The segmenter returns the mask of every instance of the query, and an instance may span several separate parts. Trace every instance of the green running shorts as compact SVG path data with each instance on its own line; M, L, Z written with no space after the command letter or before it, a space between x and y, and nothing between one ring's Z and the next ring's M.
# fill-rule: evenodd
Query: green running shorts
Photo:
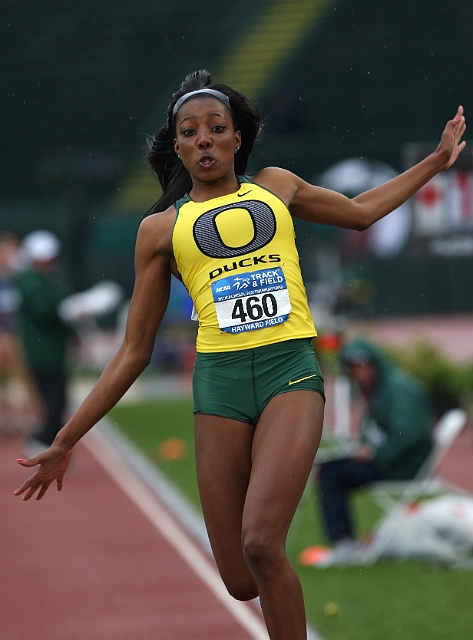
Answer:
M318 392L325 401L324 384L320 368L315 355L311 338L291 340L255 348L231 352L197 353L194 367L193 380L194 413L222 416L256 425L264 408L273 397L279 394L302 389Z

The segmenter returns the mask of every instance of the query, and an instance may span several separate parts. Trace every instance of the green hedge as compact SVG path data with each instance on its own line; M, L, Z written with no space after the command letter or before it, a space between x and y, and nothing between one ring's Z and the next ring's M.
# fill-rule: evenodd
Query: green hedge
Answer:
M456 363L427 341L419 341L402 350L389 349L389 353L394 361L424 383L429 390L437 415L439 415L450 408L457 406L463 406L467 408L472 405L473 395L473 363L464 364Z

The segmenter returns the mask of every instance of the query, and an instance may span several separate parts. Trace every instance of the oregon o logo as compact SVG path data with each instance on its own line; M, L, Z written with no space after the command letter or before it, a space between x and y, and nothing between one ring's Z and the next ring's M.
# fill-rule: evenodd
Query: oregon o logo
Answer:
M206 212L195 222L193 230L194 239L201 252L210 258L232 258L259 250L270 242L276 233L276 219L272 210L266 203L255 200L238 202L216 208ZM216 221L218 214L233 209L243 209L248 212L253 223L254 233L252 240L243 246L239 247L230 247L224 244L217 227Z

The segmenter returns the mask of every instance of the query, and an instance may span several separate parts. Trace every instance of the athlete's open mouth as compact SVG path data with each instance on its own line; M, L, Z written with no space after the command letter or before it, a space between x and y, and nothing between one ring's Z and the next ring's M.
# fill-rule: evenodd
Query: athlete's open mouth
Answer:
M200 158L199 163L202 166L207 168L211 166L215 163L215 158L209 154L205 154Z

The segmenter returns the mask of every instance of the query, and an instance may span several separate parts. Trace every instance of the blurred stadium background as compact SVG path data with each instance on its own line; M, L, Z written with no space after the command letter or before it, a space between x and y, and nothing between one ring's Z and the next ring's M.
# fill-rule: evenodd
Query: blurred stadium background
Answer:
M285 167L309 181L352 195L391 177L434 148L446 122L462 103L468 119L473 99L470 71L473 66L473 3L467 0L244 0L232 4L214 0L135 0L131 3L120 0L3 0L0 26L1 76L0 113L0 230L13 230L22 236L38 228L49 229L58 235L63 246L62 263L72 292L82 291L102 280L116 281L125 290L125 306L95 326L84 327L76 358L82 368L100 370L118 345L133 284L133 253L139 220L159 197L159 188L144 161L146 138L163 124L166 106L186 73L205 66L216 80L232 84L256 101L264 118L264 132L252 155L250 172L269 164ZM414 200L363 234L296 222L297 239L311 307L321 334L362 321L396 323L396 342L407 347L408 320L416 319L416 332L426 332L426 316L445 342L447 331L455 334L457 356L473 359L472 323L473 305L473 146L470 142L454 169L429 184ZM300 569L310 608L309 617L327 637L352 637L356 628L364 638L379 638L379 611L383 611L384 637L428 638L467 637L471 626L471 574L425 570L416 563L381 564L363 573L316 575L307 567ZM190 304L184 288L174 280L170 305L156 345L155 363L167 370L191 370L195 324L189 322ZM168 376L159 380L140 380L127 395L131 402L161 392L167 399L191 393L188 376ZM411 356L424 362L434 382L454 379L450 366L426 350ZM471 429L454 465L471 479ZM329 617L316 607L330 598L342 603L344 617ZM300 530L305 544L313 544L315 526L311 506ZM92 376L76 377L76 402L89 390ZM120 411L133 411L133 425L145 422L125 402ZM138 411L148 410L157 422L158 407L144 404ZM375 518L368 506L366 520L370 527ZM179 472L186 483L193 477L187 470ZM147 437L165 437L147 428ZM326 420L336 423L332 409ZM179 416L180 429L188 424Z
M434 147L447 121L462 103L468 116L473 94L469 73L473 63L473 4L467 1L425 0L242 0L238 3L136 0L132 3L98 0L61 2L57 0L3 0L0 45L2 49L0 227L24 234L39 227L53 230L63 242L63 262L72 291L80 291L105 278L120 283L128 296L132 291L134 238L141 217L159 197L159 188L143 160L146 138L163 124L166 105L186 73L208 67L216 80L234 85L258 103L265 122L264 133L252 156L251 172L271 163L293 170L307 180L353 195L404 169ZM473 311L473 151L468 146L455 170L441 176L383 225L362 234L300 223L296 225L302 265L314 314L323 320L338 314L354 319L404 315L469 313ZM169 313L173 326L188 319L188 298L175 282Z

